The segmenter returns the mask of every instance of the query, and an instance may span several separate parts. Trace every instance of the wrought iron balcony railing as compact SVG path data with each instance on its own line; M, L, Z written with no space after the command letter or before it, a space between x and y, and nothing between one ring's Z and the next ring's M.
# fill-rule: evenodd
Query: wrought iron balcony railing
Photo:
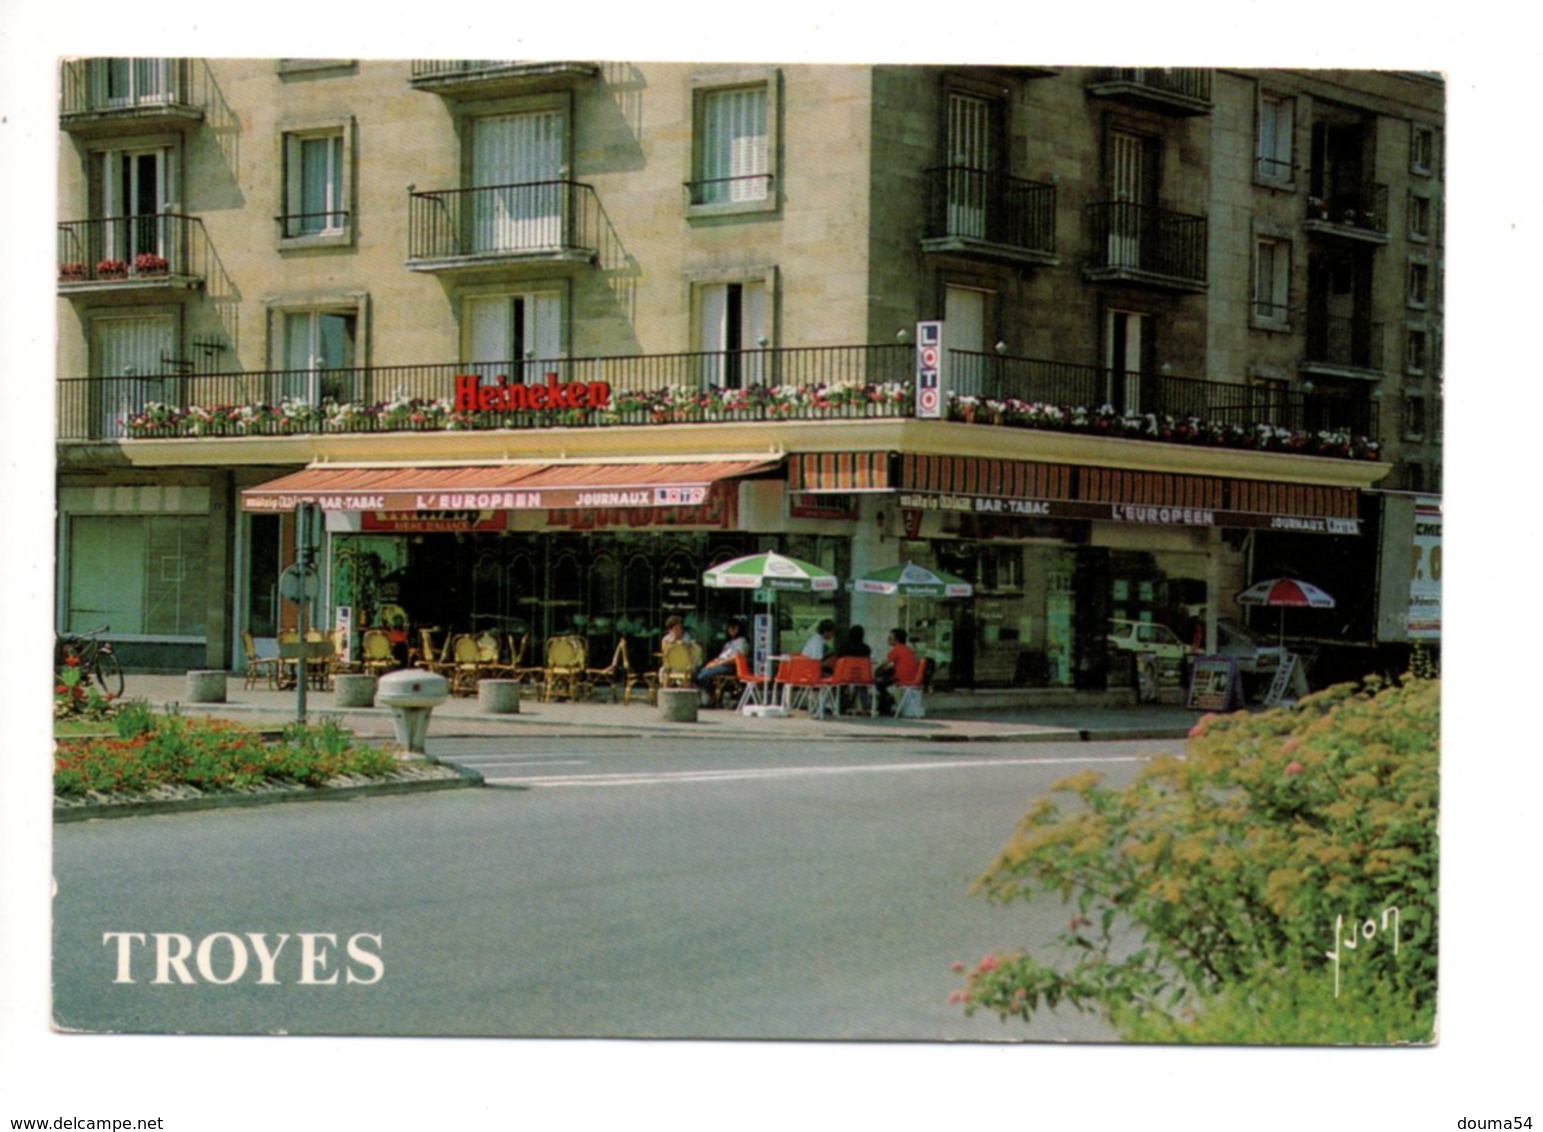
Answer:
M763 173L685 182L688 204L692 206L757 202L769 200L772 193L773 176L769 173Z
M1308 318L1304 362L1313 364L1381 372L1384 364L1384 325L1370 320L1341 317L1317 316L1310 314Z
M92 58L65 61L61 70L61 113L67 120L70 116L163 108L182 108L190 112L197 111L203 102L194 88L193 70L188 59L166 58Z
M1102 202L1087 206L1090 243L1089 269L1102 273L1139 273L1156 281L1166 280L1184 286L1204 286L1207 279L1208 218L1130 202Z
M462 93L473 95L488 91L531 89L574 81L598 74L598 64L591 62L443 59L432 60L416 59L410 63L409 82L414 88L452 95Z
M1339 230L1347 230L1350 235L1363 233L1386 237L1388 231L1388 186L1378 183L1363 189L1324 195L1309 195L1306 205L1305 220Z
M59 379L57 420L60 440L286 435L290 434L580 427L721 421L838 420L913 416L915 349L906 343L482 363L229 373L177 373L166 361L116 376ZM1098 367L973 352L949 351L947 418L964 422L1099 433L1116 422L1120 438L1259 447L1279 442L1279 436L1261 436L1261 425L1277 429L1327 428L1327 398L1196 379L1106 371ZM1333 427L1375 437L1376 403L1346 399L1334 405ZM1308 454L1366 456L1364 440L1298 448ZM1148 428L1144 414L1178 417L1183 427L1165 432Z
M471 257L569 258L576 256L592 259L598 254L600 235L599 206L592 186L565 180L409 193L409 260L438 262Z
M1091 93L1118 96L1125 95L1166 106L1181 113L1206 113L1212 104L1212 73L1210 69L1184 68L1136 67L1132 68L1095 68L1088 83Z
M201 219L171 212L157 214L61 222L57 226L57 268L60 287L89 283L146 283L173 277L205 278L207 274L208 248Z
M1055 251L1055 186L1006 176L998 172L958 166L928 169L928 216L924 238L980 241L1018 250L1053 255Z

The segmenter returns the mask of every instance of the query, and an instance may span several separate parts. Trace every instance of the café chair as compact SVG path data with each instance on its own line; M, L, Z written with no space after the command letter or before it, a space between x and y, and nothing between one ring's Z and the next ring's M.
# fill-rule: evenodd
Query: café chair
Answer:
M877 713L877 698L874 694L872 664L871 659L864 657L837 657L830 681L836 692L835 700L836 714L840 714L842 694L849 694L854 705L860 702L867 704L870 716Z
M734 659L736 672L735 677L742 689L736 709L741 711L748 705L764 705L767 701L767 676L754 674L748 659L743 653L736 653Z
M245 675L245 688L251 689L260 681L265 681L270 689L277 688L279 684L281 659L277 656L269 656L259 655L255 641L250 631L243 630L242 638L247 664Z
M664 648L662 655L659 682L661 687L676 688L691 686L693 673L696 667L697 653L688 642L673 642Z
M583 699L588 687L586 680L587 640L574 634L550 638L547 643L542 702L549 702L557 695L573 701Z
M785 707L790 711L802 707L808 709L814 717L821 717L827 704L827 692L833 687L823 673L820 661L801 654L794 654L785 661L777 673L776 682L781 688Z
M396 661L389 635L384 629L367 629L362 633L360 649L362 669L365 673L378 676L396 667Z

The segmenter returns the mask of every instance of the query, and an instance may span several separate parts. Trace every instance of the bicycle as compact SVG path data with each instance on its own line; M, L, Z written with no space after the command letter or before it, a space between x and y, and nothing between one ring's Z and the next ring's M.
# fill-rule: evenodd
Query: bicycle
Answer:
M57 662L62 667L70 656L77 659L82 678L94 680L103 692L115 699L122 698L125 684L121 662L113 650L110 642L100 639L100 635L108 631L109 626L105 624L82 634L60 637Z

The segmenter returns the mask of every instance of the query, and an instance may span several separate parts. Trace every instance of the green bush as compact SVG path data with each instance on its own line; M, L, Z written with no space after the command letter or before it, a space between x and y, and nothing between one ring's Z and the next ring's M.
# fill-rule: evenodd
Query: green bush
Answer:
M143 728L117 738L93 738L55 745L55 793L65 796L143 792L164 785L189 785L208 790L241 789L274 778L318 787L342 775L380 776L391 773L397 765L390 753L356 742L351 734L330 720L318 725L291 725L279 743L265 743L259 734L230 722L173 715L152 718L147 712Z
M1065 1001L1081 1009L1100 1009L1139 1033L1148 1014L1184 1005L1220 1018L1219 1002L1242 1011L1262 993L1324 982L1333 996L1336 951L1341 1004L1349 1011L1348 986L1369 988L1417 1023L1403 1038L1428 1041L1435 994L1439 681L1411 679L1398 687L1339 686L1306 698L1296 708L1204 718L1192 732L1186 756L1153 759L1125 789L1105 788L1098 773L1086 772L1056 784L1057 795L1037 801L977 888L1001 902L1052 892L1074 904L1059 964L1019 952L990 955L971 971L956 1000L1012 1018ZM1356 947L1336 945L1336 922Z

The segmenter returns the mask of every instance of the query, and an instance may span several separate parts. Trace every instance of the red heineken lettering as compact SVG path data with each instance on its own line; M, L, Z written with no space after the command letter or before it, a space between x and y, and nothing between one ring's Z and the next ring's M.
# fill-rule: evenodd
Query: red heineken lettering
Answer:
M610 406L611 389L608 382L561 382L555 372L548 372L545 384L511 383L505 375L498 375L495 384L482 384L478 374L456 375L454 406L455 412L503 412L555 408L585 408L604 409Z

